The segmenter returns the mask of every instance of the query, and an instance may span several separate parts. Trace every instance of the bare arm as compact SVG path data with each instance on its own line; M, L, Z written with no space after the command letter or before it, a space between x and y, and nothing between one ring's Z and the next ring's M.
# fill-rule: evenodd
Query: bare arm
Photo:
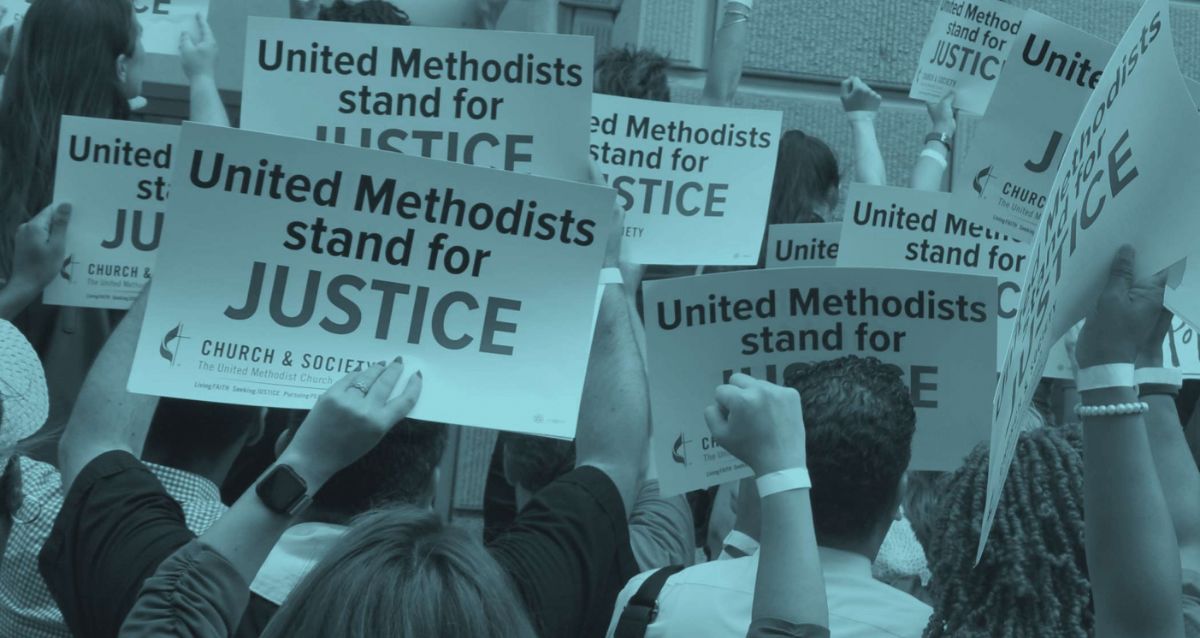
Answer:
M1097 638L1123 637L1162 638L1182 636L1181 576L1178 545L1164 493L1157 474L1143 416L1136 415L1084 417L1086 552L1095 610ZM1149 337L1161 309L1164 279L1160 277L1150 282L1133 282L1133 249L1124 247L1114 260L1109 282L1080 334L1075 350L1081 369L1110 364L1131 364ZM1138 402L1136 390L1130 386L1081 391L1084 406L1106 406Z
M196 18L198 36L186 32L182 33L180 49L182 65L190 83L190 120L199 123L226 127L230 125L227 113L215 81L215 62L218 51L216 40L207 22L201 15L197 13Z
M742 73L748 46L749 29L748 22L753 0L728 0L724 5L719 27L715 36L702 99L703 104L713 106L730 106L733 101Z
M753 603L751 635L759 622L779 622L828 628L828 614L824 583L816 541L808 486L794 485L761 497L762 519L760 555ZM758 380L743 374L736 374L716 390L716 403L705 409L705 419L716 441L729 452L749 465L759 478L782 471L806 470L805 432L799 394L794 390Z
M1182 568L1200 572L1200 471L1188 447L1183 427L1180 422L1174 398L1171 394L1142 394L1142 399L1150 405L1150 411L1145 417L1148 437L1155 468L1174 527L1180 550ZM1137 364L1139 368L1163 368L1162 344L1173 318L1171 311L1163 310L1155 330L1139 354Z
M149 283L104 345L88 373L59 443L59 465L64 493L69 491L71 484L82 469L95 458L109 451L124 450L136 457L140 457L150 423L158 403L158 397L129 393L126 387L146 307L150 285Z
M929 141L924 144L913 171L911 185L914 190L937 191L941 190L944 176L948 166L950 149L938 141ZM943 134L952 138L956 130L956 123L953 112L953 102L954 96L951 92L940 103L927 105L932 122L931 133Z
M632 512L643 472L649 432L649 402L644 360L636 334L641 327L631 301L631 293L640 282L626 280L623 285L607 284L603 291L581 401L576 440L576 466L592 466L604 472L614 483L621 495L627 518ZM624 264L620 260L623 213L615 208L605 261L605 267L620 268L624 277L639 278L642 269ZM599 172L593 164L593 182L604 185Z
M841 83L841 100L852 130L855 164L855 181L872 185L887 185L886 166L880 150L875 127L875 122L882 100L881 96L858 77L849 77Z

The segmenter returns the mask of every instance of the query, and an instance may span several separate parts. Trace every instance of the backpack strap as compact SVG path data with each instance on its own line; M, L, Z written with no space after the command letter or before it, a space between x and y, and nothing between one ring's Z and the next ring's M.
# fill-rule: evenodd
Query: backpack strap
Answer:
M658 598L668 579L683 569L681 565L663 567L649 576L631 598L626 606L622 611L613 638L644 638L649 625L655 620L658 612Z

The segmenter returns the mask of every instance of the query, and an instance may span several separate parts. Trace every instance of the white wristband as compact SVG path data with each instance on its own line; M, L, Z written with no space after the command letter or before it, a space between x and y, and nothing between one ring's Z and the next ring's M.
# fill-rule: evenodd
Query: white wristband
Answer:
M866 122L872 122L876 120L877 112L873 111L859 110L855 110L851 111L847 111L846 116L851 123Z
M787 491L811 488L811 480L807 469L802 467L778 471L755 478L760 499L771 495Z
M1135 370L1134 380L1137 385L1163 385L1172 386L1176 388L1181 388L1183 384L1183 377L1182 370L1178 368L1167 368L1139 368Z
M723 541L723 547L733 548L745 556L752 555L758 551L759 547L759 543L748 535L735 529L730 531Z
M623 277L619 268L611 267L605 267L600 272L600 285L609 285L613 284L622 285L624 284Z
M1116 363L1089 367L1080 369L1076 374L1076 385L1079 392L1108 388L1123 387L1133 387L1135 383L1134 364L1130 363Z
M948 168L948 161L944 155L933 149L924 149L919 155L919 157L927 157L933 160L940 165L942 169Z

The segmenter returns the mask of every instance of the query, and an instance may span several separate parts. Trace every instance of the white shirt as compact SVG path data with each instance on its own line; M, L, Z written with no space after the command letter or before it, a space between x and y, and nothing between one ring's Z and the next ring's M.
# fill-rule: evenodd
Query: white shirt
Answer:
M696 636L740 638L745 636L750 624L758 559L758 554L748 557L710 562L685 569L668 579L659 596L659 614L646 632L646 638L692 638ZM911 596L872 578L871 563L864 555L821 547L819 552L826 585L831 638L920 638L933 611L930 607ZM607 636L612 638L621 612L632 596L652 572L646 572L632 579L620 593Z
M295 525L287 529L272 549L250 586L252 592L276 605L282 605L295 587L344 534L348 528L340 525L308 522Z

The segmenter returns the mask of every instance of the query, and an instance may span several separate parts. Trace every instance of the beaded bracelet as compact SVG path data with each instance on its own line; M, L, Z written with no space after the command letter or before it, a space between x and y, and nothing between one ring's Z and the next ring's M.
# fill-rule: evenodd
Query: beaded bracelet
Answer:
M1149 411L1150 407L1147 402L1137 402L1135 403L1125 403L1105 405L1087 406L1080 404L1075 407L1075 415L1081 418L1085 418L1103 416L1123 416L1140 415Z

